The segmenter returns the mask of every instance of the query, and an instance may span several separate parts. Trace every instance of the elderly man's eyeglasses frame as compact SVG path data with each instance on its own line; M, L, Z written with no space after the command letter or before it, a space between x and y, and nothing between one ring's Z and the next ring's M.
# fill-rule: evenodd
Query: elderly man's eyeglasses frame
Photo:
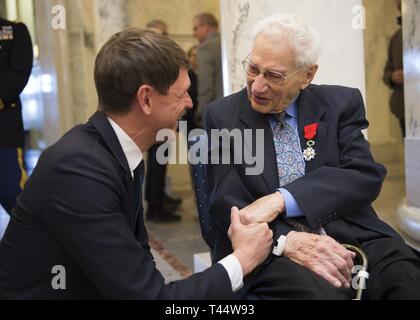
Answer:
M278 85L282 85L285 81L298 72L304 68L299 69L287 76L285 76L281 73L277 71L260 69L255 65L251 63L247 60L243 60L242 63L243 69L248 75L252 77L256 77L262 74L267 81L272 84Z

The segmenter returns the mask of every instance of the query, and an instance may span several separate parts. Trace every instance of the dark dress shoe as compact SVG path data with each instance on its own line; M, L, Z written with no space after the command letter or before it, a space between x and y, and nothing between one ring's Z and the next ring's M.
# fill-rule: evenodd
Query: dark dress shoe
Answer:
M178 198L174 198L170 196L165 193L164 194L164 202L170 206L177 206L181 205L182 201L182 199Z

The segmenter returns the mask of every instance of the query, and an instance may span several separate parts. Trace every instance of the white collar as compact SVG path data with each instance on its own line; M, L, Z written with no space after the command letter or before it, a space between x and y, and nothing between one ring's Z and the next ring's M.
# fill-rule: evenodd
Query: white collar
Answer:
M137 145L127 134L116 122L111 119L112 118L107 117L116 135L128 162L129 168L132 174L137 167L143 159L142 151L140 149Z

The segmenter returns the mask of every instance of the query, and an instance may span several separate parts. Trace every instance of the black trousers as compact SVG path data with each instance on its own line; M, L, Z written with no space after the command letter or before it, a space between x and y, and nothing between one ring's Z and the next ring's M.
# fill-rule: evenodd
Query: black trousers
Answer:
M363 242L360 246L368 256L369 266L369 278L365 292L365 299L420 299L420 260L411 248L407 246L399 239L387 237L379 237ZM351 299L355 297L355 291L351 289L335 288L322 278L309 270L283 257L275 257L271 262L263 267L260 271L247 285L245 290L249 290L246 298L251 299L326 299L330 300L343 299Z
M399 118L399 122L403 138L407 137L406 136L406 129L405 118Z
M156 156L157 150L161 144L154 144L149 150L146 170L145 193L145 199L148 203L148 205L157 206L161 206L163 202L164 193L165 185L165 180L167 168L167 164L162 165L157 162Z
M0 149L0 205L10 214L15 205L17 196L20 194L27 179L25 170L23 164L23 160L22 149L18 148L12 148L10 149Z
M368 257L369 263L369 279L367 283L367 293L366 298L370 300L387 299L420 299L420 259L411 248L404 244L401 240L392 238L380 238L363 243L361 246Z

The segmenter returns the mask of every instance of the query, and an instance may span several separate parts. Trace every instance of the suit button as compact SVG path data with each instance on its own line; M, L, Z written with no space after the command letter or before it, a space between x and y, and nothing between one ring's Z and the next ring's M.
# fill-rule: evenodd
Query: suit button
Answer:
M0 98L0 110L4 109L4 104L2 100Z
M15 108L17 106L16 103L12 103L11 106L13 108Z

